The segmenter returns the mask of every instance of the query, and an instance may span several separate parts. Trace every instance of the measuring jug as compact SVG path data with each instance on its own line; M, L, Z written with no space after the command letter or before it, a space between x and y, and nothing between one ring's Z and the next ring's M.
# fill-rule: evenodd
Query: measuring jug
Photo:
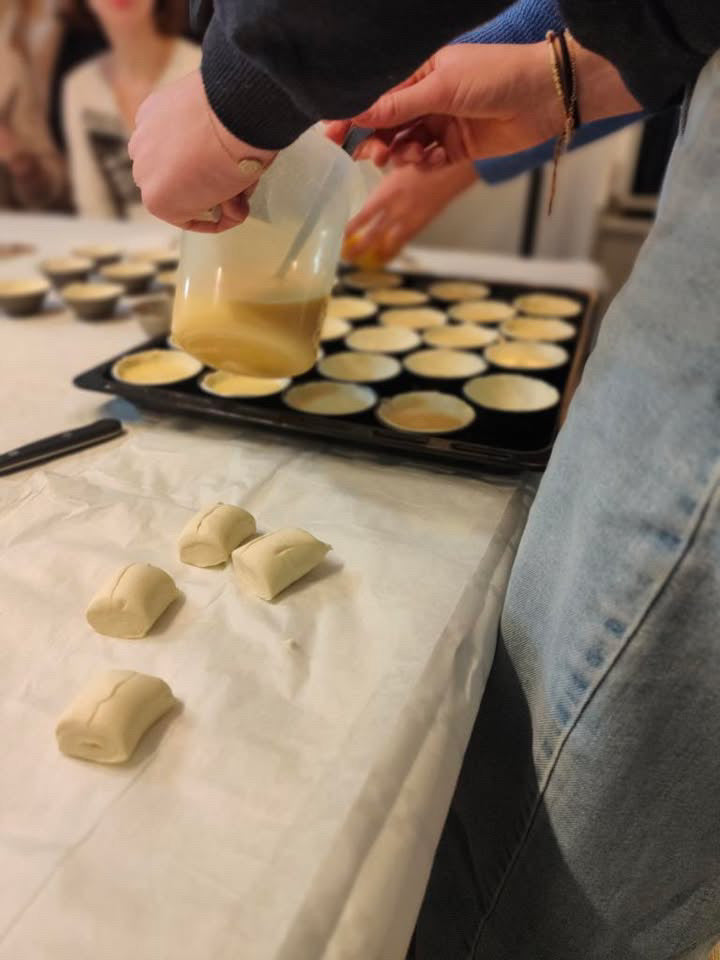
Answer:
M172 324L173 339L185 350L212 367L246 375L266 377L296 376L310 369L315 362L323 319L334 280L345 228L358 188L353 164L349 156L313 127L279 154L261 179L250 201L250 215L242 225L221 234L183 233Z

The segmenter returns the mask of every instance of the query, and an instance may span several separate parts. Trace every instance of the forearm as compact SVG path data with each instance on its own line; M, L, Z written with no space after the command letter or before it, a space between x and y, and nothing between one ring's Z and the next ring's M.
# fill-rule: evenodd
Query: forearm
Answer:
M242 4L232 0L217 0L214 14L203 47L203 77L210 104L224 125L235 135L259 148L282 148L318 119L352 116L369 106L379 95L408 76L430 53L476 23L490 18L509 5L507 0L459 0L443 5L434 0L367 0L363 3L340 4L335 0L313 0L310 16L307 0L286 0L281 4L265 0Z
M530 44L542 41L549 30L559 32L566 28L556 0L519 0L489 22L457 38L456 43L494 44L499 43ZM488 183L500 183L537 168L552 159L557 141L553 139L527 150L501 157L494 157L476 162L476 175ZM586 123L577 131L569 149L574 150L607 136L637 121L643 114L633 113Z
M578 105L580 118L583 124L640 111L641 105L628 89L623 78L616 67L605 58L580 45L576 40L571 40L571 47L575 50L577 69Z
M455 43L495 44L499 43L530 44L542 41L549 30L560 32L566 28L556 0L518 0L514 4L489 22L457 38ZM475 164L477 176L489 183L500 183L537 168L552 159L556 140L549 140L544 143L519 153L479 161ZM569 149L573 150L596 141L638 120L641 114L634 113L586 124L578 130Z
M568 36L568 47L575 62L576 86L580 121L582 125L594 124L595 122L641 112L641 106L627 88L621 75L613 65L603 57L583 47L573 36ZM525 65L526 80L537 96L533 107L536 130L539 145L556 138L563 133L566 120L564 106L553 83L549 44L545 41L520 48Z
M575 51L580 80L578 88L580 113L583 123L590 123L599 119L635 112L639 105L629 91L615 67L616 61L610 62L612 51L604 56L598 55L595 47L589 47L582 43L582 37L588 31L584 30L576 34ZM455 42L484 44L517 43L531 44L541 42L550 30L558 32L566 28L560 8L554 0L518 0L493 20L457 38ZM564 5L568 11L587 7L589 2L604 6L596 0L565 0ZM652 6L653 0L629 0L623 7ZM616 37L612 49L624 46ZM581 21L584 25L589 15L586 11ZM606 19L612 21L611 13L606 10ZM612 12L617 20L617 3Z

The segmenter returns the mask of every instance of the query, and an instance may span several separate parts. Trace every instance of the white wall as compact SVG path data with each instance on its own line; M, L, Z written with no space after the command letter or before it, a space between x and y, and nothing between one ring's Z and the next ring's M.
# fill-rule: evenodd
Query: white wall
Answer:
M547 197L550 181L549 167L545 168L543 198L536 237L535 254L542 257L587 258L591 253L597 215L612 192L625 192L629 188L642 130L641 124L637 124L570 154L561 161L557 192L552 217L546 215ZM480 182L452 203L441 216L418 236L417 242L425 246L441 246L512 253L518 253L524 220L529 178L524 176L494 187Z
M561 161L558 177L558 185L552 214L549 218L546 214L551 179L550 170L545 171L542 209L535 241L535 251L538 256L588 258L593 248L597 216L606 205L611 194L628 191L633 173L643 125L637 124L570 154Z
M424 246L440 246L508 253L517 253L520 244L523 226L525 205L529 181L528 176L522 176L493 187L479 180L475 185L453 201L439 217L418 235L416 242Z

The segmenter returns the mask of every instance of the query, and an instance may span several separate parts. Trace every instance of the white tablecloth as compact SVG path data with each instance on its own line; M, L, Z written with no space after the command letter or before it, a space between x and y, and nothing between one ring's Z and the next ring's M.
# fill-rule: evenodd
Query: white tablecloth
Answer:
M402 960L491 660L502 595L529 500L529 489L512 482L489 482L362 460L281 438L146 417L119 401L108 406L127 421L125 438L0 482L0 960L226 960ZM0 321L0 445L3 449L108 413L104 398L73 389L71 376L143 337L134 317L107 323L80 323L62 311L39 318ZM204 571L178 563L176 534L195 508L218 499L240 503L257 515L261 529L302 525L335 546L329 562L273 605L241 594L228 569ZM183 705L146 737L132 762L118 769L61 757L54 744L53 721L86 678L106 666L137 669L166 678ZM154 561L174 575L184 595L145 641L121 641L98 636L84 623L83 606L98 584L115 568L131 560ZM80 242L113 240L134 249L159 240L152 229L37 218L0 217L0 238L36 242L40 254L65 251ZM506 258L456 258L420 255L430 266L456 262L465 273L589 287L598 277L588 265L529 264ZM32 259L1 264L0 275L16 275L32 269Z

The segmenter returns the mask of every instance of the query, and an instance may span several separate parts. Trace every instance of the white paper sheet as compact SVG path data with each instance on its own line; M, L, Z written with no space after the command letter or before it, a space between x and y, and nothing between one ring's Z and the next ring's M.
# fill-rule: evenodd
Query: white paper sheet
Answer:
M402 960L494 649L495 623L529 496L511 484L493 484L334 456L281 439L141 416L131 406L72 388L73 375L142 340L142 328L133 317L102 324L84 323L63 311L24 321L0 318L0 447L5 448L106 415L121 415L130 436L0 482L0 960ZM201 571L178 563L175 537L195 508L219 498L254 509L263 528L302 524L336 547L326 565L272 606L240 594L229 570ZM127 768L99 767L59 756L53 737L54 720L87 676L110 665L156 673L170 682L184 706L150 733ZM134 558L158 563L174 575L185 595L145 641L122 641L96 636L83 620L84 605L108 572ZM163 227L150 237L136 226L47 217L0 215L0 234L38 245L34 255L0 264L0 276L32 275L36 261L86 242L116 243L129 250L166 243ZM480 276L592 287L598 276L593 265L417 250L412 264Z
M496 567L523 510L515 487L358 462L213 430L139 425L125 441L89 460L82 471L67 474L59 467L36 472L0 507L0 604L4 641L0 650L0 684L2 792L0 796L0 959L11 960L234 957L250 960L322 956L364 861L395 802L440 708L455 654L486 604L481 591L472 602L466 590L474 577L485 578L483 560ZM302 525L335 546L328 563L271 605L239 592L230 569L202 570L181 564L176 557L176 535L196 508L217 498L243 505L257 515L261 531L289 524ZM152 672L168 681L184 706L151 732L131 765L115 769L63 758L54 744L53 722L87 676L109 666ZM96 636L83 619L84 604L107 574L132 559L155 562L175 576L184 596L144 641L124 641ZM487 553L504 514L502 536Z

